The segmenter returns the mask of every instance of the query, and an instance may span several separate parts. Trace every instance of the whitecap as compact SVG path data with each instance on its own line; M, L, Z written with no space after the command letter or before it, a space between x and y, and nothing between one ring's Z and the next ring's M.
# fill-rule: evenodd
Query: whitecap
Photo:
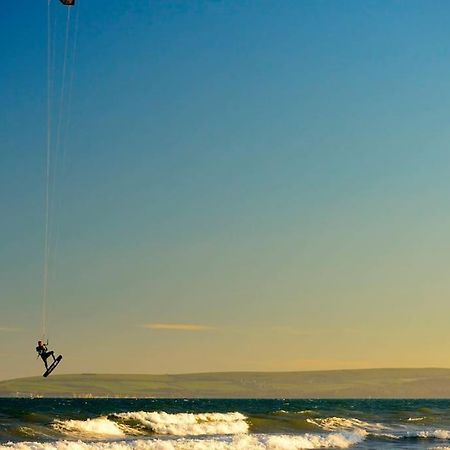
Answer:
M101 437L105 436L114 437L120 437L125 436L125 430L118 424L105 417L99 417L97 418L84 420L57 420L51 425L54 429L64 434L74 435L80 437Z
M372 423L368 422L355 418L329 417L327 418L314 418L316 419L309 418L305 420L309 423L313 424L326 431L356 430L362 430L366 432L377 432L390 429L382 424L378 423Z
M149 429L156 434L161 434L179 436L239 434L247 433L249 426L244 415L238 412L226 413L199 413L201 414L185 413L171 414L164 412L151 412L139 411L114 414L114 416L121 419L138 421L142 425Z
M35 442L8 443L0 446L1 450L293 450L323 448L347 448L364 440L364 433L332 433L327 435L319 435L307 434L294 436L290 435L239 435L228 438L189 439L185 438L133 440L123 441L103 442L63 441L41 443Z

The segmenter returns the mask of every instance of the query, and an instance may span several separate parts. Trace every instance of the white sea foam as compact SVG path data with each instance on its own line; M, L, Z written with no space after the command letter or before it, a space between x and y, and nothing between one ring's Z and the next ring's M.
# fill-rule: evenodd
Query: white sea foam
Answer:
M389 427L379 423L370 423L354 418L329 417L322 419L307 419L307 422L313 424L328 432L348 430L360 430L373 435L386 437L392 439L412 438L429 439L450 440L450 431L442 429L429 430L429 429L421 431L416 428L411 429L406 426L400 425ZM425 418L416 418L408 420L411 422L422 421Z
M450 439L450 431L447 430L437 429L435 430L422 431L417 434L418 437L423 438L432 438L437 439L446 440Z
M246 421L246 417L239 412L227 413L205 413L197 414L187 413L169 414L165 412L149 412L142 411L138 412L130 412L115 414L114 416L118 418L130 421L136 421L147 428L158 434L172 435L177 436L185 436L227 434L238 434L247 433L249 426Z
M306 422L313 424L326 431L359 430L367 432L373 432L386 431L390 429L379 423L371 423L354 418L328 417L329 418L316 419L308 418Z
M325 448L347 448L364 440L366 434L362 431L357 432L331 433L324 436L311 434L307 434L298 436L288 436L284 435L278 436L271 436L266 440L265 444L266 445L260 448L274 450L287 450Z
M307 414L315 412L311 410L289 411L286 411L288 410L279 409L281 410L275 411L275 414L284 414L288 415L293 414Z
M38 436L39 434L37 431L32 428L23 426L18 428L21 434L31 437L34 436Z
M227 438L189 439L184 438L170 439L157 439L105 442L62 441L42 443L34 442L9 443L0 446L1 450L293 450L323 448L347 448L360 442L364 439L364 433L334 433L324 436L308 434L294 436L282 435L239 435Z
M100 418L88 419L84 421L80 420L67 420L63 421L59 420L55 421L52 425L54 429L64 434L74 435L80 437L103 437L121 437L125 436L125 428L105 417L98 417Z

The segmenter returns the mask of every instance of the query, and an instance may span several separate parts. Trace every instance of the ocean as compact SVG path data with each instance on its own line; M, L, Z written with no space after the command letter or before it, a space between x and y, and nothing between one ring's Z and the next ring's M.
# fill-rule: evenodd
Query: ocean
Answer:
M0 398L0 449L21 450L204 450L208 449L217 450L280 450L326 448L382 449L450 449L450 400L293 400L285 399L263 400L121 399L20 399Z

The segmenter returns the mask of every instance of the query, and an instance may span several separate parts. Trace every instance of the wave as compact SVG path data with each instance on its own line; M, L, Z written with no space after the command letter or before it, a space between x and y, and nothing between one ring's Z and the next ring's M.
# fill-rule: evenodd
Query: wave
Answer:
M309 434L306 434L298 436L285 436L287 435L273 436L269 437L266 442L266 447L261 447L264 449L279 450L304 449L327 448L347 448L363 441L366 435L362 430L358 432L353 432L331 433L325 436Z
M450 438L450 431L446 430L438 429L434 430L428 431L421 431L417 433L417 437L426 439L428 438L444 440L449 440Z
M329 417L329 418L306 419L308 423L313 424L325 431L339 431L341 432L345 430L362 431L372 436L379 438L400 440L401 439L425 439L450 440L450 431L443 429L428 429L422 430L415 428L410 428L400 424L391 427L378 423L372 423L354 418ZM415 420L411 420L411 422L420 422L422 417Z
M289 413L278 411L274 414L285 416L278 425L271 423L268 417L246 416L239 412L219 413L176 413L136 411L115 413L85 420L53 420L50 428L38 425L14 428L16 432L3 435L3 443L9 439L16 440L19 434L23 441L42 441L40 442L25 442L0 446L0 449L7 448L15 450L84 450L88 448L96 450L198 450L209 449L214 450L253 449L288 450L318 448L347 448L364 440L407 440L450 441L450 430L412 425L399 424L385 425L354 418L334 417L297 419ZM43 439L61 439L51 442L42 442Z
M109 416L83 420L57 420L53 422L52 428L60 433L81 438L86 437L123 437L127 435L143 434L147 430L154 434L178 436L221 435L229 435L247 433L249 428L244 415L240 413L202 413L198 414L188 413L171 414L164 412L151 412L140 411L136 412L116 413Z
M306 410L293 411L289 411L281 409L276 411L272 414L279 415L295 415L306 414L304 415L311 414L315 414L315 411L306 409Z
M64 420L66 421L57 420L52 424L52 428L62 433L82 437L124 437L126 433L126 429L122 426L112 421L105 417L100 417L98 418L84 420Z
M308 434L296 436L284 435L240 435L226 438L188 439L184 438L135 440L107 442L61 441L41 443L35 442L8 443L0 446L4 450L245 450L293 450L323 448L347 448L364 440L364 435L360 433L333 433L326 436L312 435Z
M114 414L113 417L119 418L128 421L134 421L157 434L161 434L178 436L213 435L219 434L223 435L232 434L240 434L248 432L249 426L244 415L238 412L228 413L185 413L171 414L164 412L149 412L142 411L138 412L130 412Z
M309 423L315 425L323 430L327 431L346 430L362 430L366 432L373 432L386 431L391 430L383 424L377 423L372 423L360 420L361 419L353 418L329 417L327 418L317 418L315 419L309 418L305 420Z

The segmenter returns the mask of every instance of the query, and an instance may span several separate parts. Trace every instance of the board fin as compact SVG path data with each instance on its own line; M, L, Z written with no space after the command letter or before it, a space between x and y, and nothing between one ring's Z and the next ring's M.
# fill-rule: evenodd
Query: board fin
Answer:
M62 355L59 355L53 363L51 364L43 375L43 377L48 377L59 364L62 359Z

